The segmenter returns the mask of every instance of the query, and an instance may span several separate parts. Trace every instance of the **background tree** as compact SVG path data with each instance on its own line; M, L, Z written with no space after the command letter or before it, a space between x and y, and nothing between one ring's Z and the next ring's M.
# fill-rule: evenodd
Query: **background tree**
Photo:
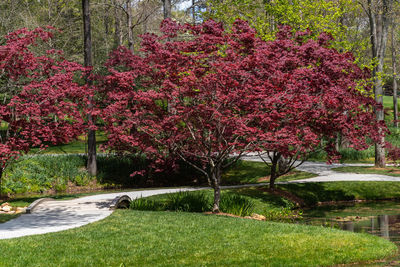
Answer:
M247 23L240 20L236 21L229 32L224 31L220 24L209 21L197 26L183 26L166 19L163 25L164 36L146 35L142 43L144 56L134 56L127 50L122 48L113 55L108 63L110 75L106 77L103 90L107 93L108 104L103 113L108 135L107 147L122 153L143 153L159 162L178 158L202 172L214 189L214 212L219 211L220 182L222 170L250 150L260 151L260 156L267 155L272 160L271 189L277 177L293 168L296 161L306 158L310 153L321 147L327 151L331 159L337 157L334 147L336 136L339 132L349 140L355 149L367 148L366 137L376 140L380 137L376 130L377 125L373 111L375 102L365 84L368 73L361 70L354 62L354 57L348 53L342 54L328 47L330 39L328 35L323 35L316 41L309 38L310 32L298 32L294 37L288 28L278 33L276 40L267 43L255 36L255 32ZM278 161L282 158L289 159L287 168L279 170Z
M361 70L354 62L354 56L350 53L339 53L335 48L330 48L331 36L322 33L317 40L310 39L310 32L299 32L293 34L290 28L286 27L281 29L274 41L258 44L253 67L264 81L256 98L261 100L258 106L259 112L255 114L258 131L257 135L259 156L271 167L270 188L273 189L277 178L303 163L313 152L323 149L327 152L329 161L336 160L339 156L335 148L336 138L339 133L354 148L360 150L368 148L367 137L377 141L381 136L377 131L378 126L384 128L384 122L378 123L374 117L375 102L371 95L371 91L366 81L369 77L369 71Z
M22 153L26 153L33 147L45 148L48 144L57 144L70 142L82 133L84 123L80 111L82 107L80 101L85 102L85 88L79 85L75 80L83 73L84 69L78 64L67 61L62 57L60 51L49 50L45 53L35 54L34 48L44 42L49 42L52 35L51 31L39 28L32 31L24 29L11 33L5 37L6 43L0 49L0 59L1 81L6 83L13 89L2 95L4 99L0 105L0 117L2 128L0 134L0 182L2 172L11 161L19 157Z
M362 5L369 18L369 23L371 46L372 58L375 62L372 75L374 80L374 89L375 99L380 106L375 110L376 116L378 121L384 121L383 98L383 81L382 76L384 73L384 62L388 37L389 26L391 19L391 10L394 2L391 0L374 1L368 0L366 6ZM383 135L381 141L375 144L375 166L381 167L385 167L385 151L384 146L385 140Z
M108 137L107 147L122 153L144 153L158 163L173 159L180 159L196 169L204 175L214 190L214 199L213 212L219 212L220 186L222 171L236 161L246 150L250 150L252 139L248 134L251 121L252 98L247 98L254 92L253 84L248 81L251 75L247 70L253 48L252 43L254 32L244 22L238 22L232 33L225 33L220 24L210 21L198 26L183 26L165 19L162 30L165 34L159 37L149 34L144 37L143 44L144 57L134 56L128 51L121 48L109 61L110 73L106 80L104 89L107 93L109 105L103 111Z
M92 62L92 48L91 33L90 10L90 4L89 0L82 0L83 23L84 45L84 64L87 69L91 71L93 65ZM88 152L87 169L90 175L96 176L97 172L96 147L96 140L95 129L91 128L95 125L95 119L89 111L88 115L88 119L89 125L93 125L88 131L88 140L87 144ZM89 110L93 109L93 96L89 96ZM89 86L93 85L92 84L89 71L87 78L86 76L86 81Z
M393 90L393 126L397 128L399 124L398 119L399 121L398 114L398 99L397 93L398 85L397 81L398 77L397 70L397 37L397 24L395 23L395 19L393 18L391 29L391 46L392 66L392 70L393 80L392 84Z

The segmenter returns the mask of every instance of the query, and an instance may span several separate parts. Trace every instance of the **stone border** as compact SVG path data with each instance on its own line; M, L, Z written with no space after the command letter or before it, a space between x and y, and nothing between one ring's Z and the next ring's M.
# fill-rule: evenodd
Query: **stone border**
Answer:
M25 212L26 214L30 214L34 212L33 211L37 206L43 202L47 201L54 200L53 198L41 198L36 200L27 207Z
M120 208L129 208L130 202L133 200L127 195L121 195L116 197L115 197L111 203L109 208L110 210L114 210Z

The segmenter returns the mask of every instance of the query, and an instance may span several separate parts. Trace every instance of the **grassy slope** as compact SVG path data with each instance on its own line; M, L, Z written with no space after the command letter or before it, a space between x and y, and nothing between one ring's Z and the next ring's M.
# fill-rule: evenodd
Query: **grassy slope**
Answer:
M400 199L400 183L396 182L328 182L324 183L311 183L295 184L279 185L278 187L282 189L287 190L305 200L306 204L310 205L314 205L318 202L351 200L369 200L392 199Z
M275 210L277 211L283 208L291 208L294 206L292 202L280 196L273 195L267 192L259 190L259 188L253 187L248 188L234 189L222 190L222 194L234 193L242 195L251 200L254 204L254 213L263 214L267 211ZM145 199L156 201L160 203L164 203L168 201L168 197L173 194L163 194L147 197ZM213 190L202 190L196 192L204 192L211 202L213 198Z
M305 266L323 266L343 263L363 261L384 257L397 251L395 245L383 239L368 234L357 234L320 227L265 222L201 214L166 212L144 212L127 210L118 211L104 220L80 228L57 233L0 241L2 252L1 266L115 266L161 266Z
M225 172L222 177L222 184L246 184L257 183L260 178L268 176L270 173L270 168L266 164L262 162L244 161L239 161L235 166ZM278 178L277 181L286 181L302 179L311 178L317 176L316 174L294 170L287 175Z
M392 176L396 177L400 177L400 168L396 167L391 167L389 166L383 169L377 169L373 167L363 166L346 166L348 167L343 167L333 168L332 170L340 172L360 173L361 174L378 174Z

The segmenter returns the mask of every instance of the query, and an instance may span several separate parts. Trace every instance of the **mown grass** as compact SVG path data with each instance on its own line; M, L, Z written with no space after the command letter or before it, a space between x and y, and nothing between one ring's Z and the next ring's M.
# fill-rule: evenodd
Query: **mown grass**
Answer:
M30 154L38 154L36 153L45 154L82 154L87 152L87 142L86 137L85 135L78 137L78 140L72 142L67 144L54 145L50 145L44 150L40 150L37 148L33 148L30 152ZM100 151L100 146L104 143L106 142L107 138L104 132L98 131L96 131L96 143L97 151Z
M251 220L190 213L163 212L125 211L119 210L104 220L79 228L62 232L0 241L3 255L1 261L2 266L164 266L326 266L344 263L366 261L385 257L396 252L396 246L385 239L365 234L358 234L320 227L255 221Z
M270 167L262 162L246 161L239 161L229 169L222 175L222 184L226 185L235 184L248 184L259 183L260 178L268 177L270 174ZM310 178L317 176L316 174L294 170L288 174L280 177L276 181L287 181L303 179ZM263 182L268 182L266 181L260 181Z
M340 167L331 169L338 172L340 172L366 174L378 174L392 176L396 177L400 177L400 168L398 167L388 166L385 168L377 168L369 166L348 166L344 167Z
M286 190L303 199L308 206L316 205L319 202L341 201L362 200L373 200L396 199L400 199L400 183L396 182L323 182L319 183L310 183L294 184L278 185L278 188Z

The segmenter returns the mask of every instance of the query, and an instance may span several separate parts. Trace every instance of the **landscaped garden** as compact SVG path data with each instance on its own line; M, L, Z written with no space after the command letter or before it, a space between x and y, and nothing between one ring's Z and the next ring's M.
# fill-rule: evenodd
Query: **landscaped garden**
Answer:
M180 212L151 212L126 210L116 212L107 219L76 229L64 232L0 241L0 245L5 256L1 262L3 266L124 266L153 266L157 265L168 266L202 266L206 265L225 266L255 266L259 265L284 266L290 265L305 266L323 266L353 262L363 262L391 255L396 251L395 245L381 238L366 234L357 234L320 227L257 221L219 216Z
M0 5L0 34L0 100L0 266L325 266L351 264L395 263L399 256L400 180L391 181L400 175L400 133L398 129L396 67L396 19L387 11L400 8L390 0L379 4L347 1L193 1L184 13L179 7L189 1L92 1L92 15L89 1L25 1L20 15L15 12L20 1L3 0ZM359 175L351 181L343 181L343 173L385 175L382 181L364 179ZM392 37L392 74L384 66L387 37ZM361 163L375 162L375 166L345 166L330 168L324 162ZM358 21L369 21L370 31L366 32L357 25ZM83 32L78 31L77 19L83 21ZM31 27L50 20L51 26ZM383 96L384 91L395 96Z

